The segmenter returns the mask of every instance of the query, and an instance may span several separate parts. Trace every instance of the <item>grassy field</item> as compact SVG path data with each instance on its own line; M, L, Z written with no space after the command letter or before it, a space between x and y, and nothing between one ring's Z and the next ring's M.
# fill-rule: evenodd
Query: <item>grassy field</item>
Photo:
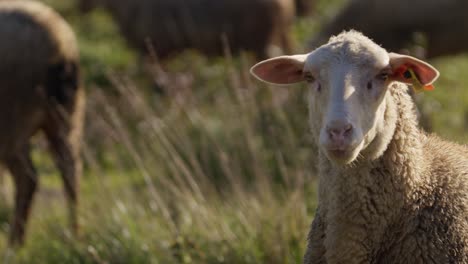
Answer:
M79 38L88 97L86 130L83 151L85 168L81 183L80 212L81 232L79 238L72 238L67 229L66 207L61 188L61 180L46 153L41 137L37 137L34 159L41 177L40 189L34 204L25 247L13 253L6 250L12 191L10 178L3 183L6 197L0 205L0 252L9 263L300 263L304 252L308 227L312 219L316 203L315 151L305 122L307 113L304 87L279 88L266 86L253 80L247 72L253 62L247 55L236 58L210 59L188 52L168 64L168 72L161 72L157 65L151 65L149 74L135 53L127 48L109 17L101 9L82 17L75 11L71 0L46 0L62 13L73 26ZM448 139L468 143L468 89L468 55L430 61L442 72L435 91L418 95L419 106L429 119L433 131ZM319 3L318 16L297 21L294 33L300 51L301 45L339 5L340 1L329 4L324 0ZM155 91L155 81L163 84L168 96L162 96Z

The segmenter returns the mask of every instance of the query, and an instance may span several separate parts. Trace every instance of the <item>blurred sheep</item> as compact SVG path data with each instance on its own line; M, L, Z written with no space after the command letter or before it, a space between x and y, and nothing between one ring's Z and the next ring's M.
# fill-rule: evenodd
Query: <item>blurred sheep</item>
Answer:
M308 44L309 48L315 48L325 43L330 35L337 34L343 30L354 29L361 31L388 50L397 51L404 49L414 42L427 46L427 50L416 49L416 56L429 58L460 53L468 50L468 38L466 34L468 30L468 17L465 13L468 9L468 0L450 0L436 1L416 0L412 1L400 0L396 1L376 0L350 0L345 6Z
M231 52L236 53L242 50L250 51L260 58L269 57L279 47L284 52L289 53L292 49L292 44L289 35L290 28L294 19L295 9L293 0L201 0L195 1L180 0L79 0L80 10L86 12L97 6L101 6L107 9L115 20L119 27L121 32L130 45L145 54L151 46L159 59L165 59L186 49L195 49L208 56L222 56L227 44Z
M67 23L52 9L36 1L0 0L0 59L0 104L5 107L0 113L0 159L12 175L15 187L15 208L11 225L10 244L18 245L23 243L26 225L33 198L39 180L31 158L30 138L38 132L43 132L49 144L50 150L63 179L65 191L69 204L72 231L77 232L77 186L81 168L79 153L84 107L84 90L80 87L79 72L79 55L74 33Z

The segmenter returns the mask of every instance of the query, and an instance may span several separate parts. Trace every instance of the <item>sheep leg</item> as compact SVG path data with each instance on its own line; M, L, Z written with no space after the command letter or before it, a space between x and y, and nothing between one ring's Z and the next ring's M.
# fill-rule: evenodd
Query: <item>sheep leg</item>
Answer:
M70 227L74 235L77 234L79 225L77 217L78 203L78 172L80 164L78 154L75 150L75 145L69 140L68 133L63 133L63 129L54 130L50 129L45 131L48 140L50 149L52 153L55 163L60 172L63 181L65 193L67 199L69 210L69 219Z
M308 243L305 255L304 256L304 264L322 264L326 263L325 256L324 237L325 239L325 225L317 209L316 215L312 223L311 229L308 236Z
M37 174L30 157L30 150L28 145L24 149L7 160L6 164L12 175L15 186L15 209L9 241L11 245L21 245L24 241L24 234L32 203L33 197L37 187Z

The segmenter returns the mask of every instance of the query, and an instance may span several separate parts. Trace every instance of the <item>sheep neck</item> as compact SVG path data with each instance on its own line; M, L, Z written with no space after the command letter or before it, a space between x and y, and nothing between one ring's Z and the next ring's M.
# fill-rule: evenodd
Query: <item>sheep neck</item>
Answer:
M427 168L423 153L423 146L426 136L419 128L418 123L418 119L416 113L416 107L411 97L408 92L408 86L400 83L396 83L389 88L391 97L397 115L395 129L391 140L379 161L377 166L382 167L388 170L392 178L395 182L394 185L404 189L405 194L412 197L415 191L419 189L424 180L422 176Z

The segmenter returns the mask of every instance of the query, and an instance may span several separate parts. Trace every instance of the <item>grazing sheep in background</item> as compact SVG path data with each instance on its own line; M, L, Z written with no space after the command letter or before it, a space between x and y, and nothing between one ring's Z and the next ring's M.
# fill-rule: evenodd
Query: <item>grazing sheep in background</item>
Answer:
M393 1L379 0L350 0L347 4L311 41L308 46L312 49L323 44L328 40L328 36L336 34L347 29L355 29L360 31L388 50L397 51L408 47L414 40L415 33L420 32L426 39L427 49L424 54L420 52L423 56L429 58L439 56L455 54L468 51L468 37L466 33L468 29L468 17L465 13L468 9L468 0L447 0L439 1L433 0L429 1L423 0L408 1L404 0Z
M0 104L4 107L0 114L0 159L10 171L15 185L15 209L11 225L10 244L14 245L23 244L25 230L32 201L39 180L31 159L30 138L41 130L46 137L57 166L61 173L70 209L70 219L73 232L77 229L77 186L81 168L79 153L80 138L82 127L84 104L84 90L80 87L79 72L79 55L74 33L67 23L52 9L38 2L31 1L1 0L0 5L0 59Z
M148 52L149 42L159 59L164 59L174 55L186 49L195 49L208 56L222 56L227 42L231 51L235 53L244 50L254 52L258 58L265 58L269 56L274 45L279 46L285 53L292 50L289 34L290 28L294 19L294 0L199 0L195 1L183 0L80 0L80 9L86 12L98 5L105 7L112 15L119 27L121 32L130 45L144 53Z
M309 106L311 131L319 147L319 202L315 217L308 237L309 241L304 263L468 263L468 151L466 147L442 140L434 135L428 135L420 130L416 121L415 106L408 93L407 83L428 87L440 75L432 66L415 58L388 52L357 31L350 31L331 38L328 43L306 55L284 56L260 62L252 68L252 73L265 82L277 84L288 84L306 81L310 88ZM409 78L410 70L414 72L417 79Z

